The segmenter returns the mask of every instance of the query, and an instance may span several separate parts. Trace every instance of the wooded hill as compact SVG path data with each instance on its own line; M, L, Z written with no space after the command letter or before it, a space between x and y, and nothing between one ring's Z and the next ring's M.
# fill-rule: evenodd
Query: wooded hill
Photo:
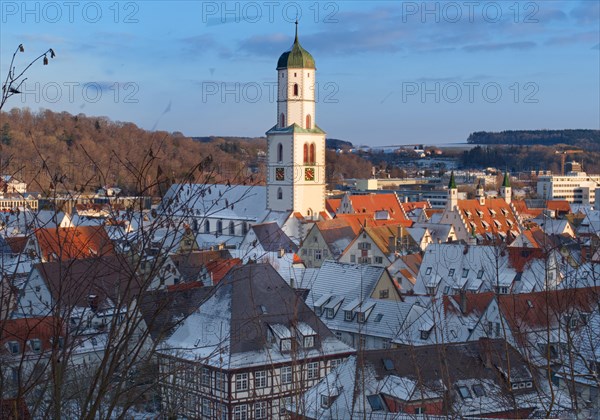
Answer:
M70 190L92 192L103 186L118 186L128 194L159 195L170 183L190 180L196 182L220 182L264 184L266 177L266 138L215 137L186 138L182 133L154 132L144 130L129 122L116 122L104 117L89 117L84 114L72 115L66 112L57 113L47 110L36 112L26 109L16 109L0 113L0 174L15 176L29 185L29 190L48 194L54 190L61 191ZM357 156L341 155L328 151L328 179L332 181L342 177L364 177L369 175L371 167L367 161Z
M600 151L600 130L540 130L489 132L477 132L473 133L468 137L467 142L471 144L494 144L517 145L566 145L588 150L593 151Z

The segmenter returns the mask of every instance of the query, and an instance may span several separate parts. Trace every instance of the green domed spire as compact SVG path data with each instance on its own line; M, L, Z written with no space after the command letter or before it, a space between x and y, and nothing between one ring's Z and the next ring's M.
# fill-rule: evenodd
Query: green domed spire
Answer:
M298 40L298 21L296 21L296 30L294 42L290 50L283 53L278 60L277 69L294 68L306 68L315 69L315 61L311 54L301 46Z
M451 173L449 182L448 187L450 189L457 189L457 186L455 181L454 172L452 171Z
M504 178L503 181L502 187L511 187L510 182L510 180L508 172L505 172Z

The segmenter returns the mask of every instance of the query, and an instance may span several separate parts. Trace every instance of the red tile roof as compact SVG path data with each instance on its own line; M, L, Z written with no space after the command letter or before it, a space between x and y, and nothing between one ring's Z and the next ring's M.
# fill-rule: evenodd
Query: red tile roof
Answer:
M420 201L418 202L404 202L400 203L400 204L403 209L405 213L407 213L415 209L427 209L432 207L428 201Z
M5 420L30 420L32 417L25 401L23 398L14 398L10 399L0 399L0 419Z
M509 204L507 204L503 198L497 198L495 199L486 199L483 205L477 199L463 200L458 200L458 208L463 218L467 224L467 230L481 236L486 240L486 234L490 234L496 236L500 233L506 234L511 231L517 234L520 233L517 217L511 208Z
M543 208L529 208L525 200L512 200L513 205L518 214L527 218L534 218L543 213Z
M326 199L326 210L331 214L335 214L341 203L341 199L340 199L334 198L336 199Z
M571 208L569 202L565 200L547 200L546 203L546 208L560 213L571 213Z
M406 220L405 215L395 194L370 194L368 195L353 195L349 196L353 208L356 213L374 213L383 210L387 210L392 218L400 220Z
M498 295L500 309L510 326L514 334L525 329L547 328L557 322L562 315L568 314L575 309L590 313L597 306L600 295L600 287L593 287L589 288L583 288L543 291L539 292L505 295Z
M206 264L206 268L212 275L212 279L214 286L223 278L227 275L231 269L237 266L242 265L242 260L238 258L233 258L229 259L223 259L211 261Z
M464 297L466 304L466 313L463 315L476 314L482 314L495 296L495 292L485 292L481 293L466 293ZM446 312L461 313L460 309L461 299L461 295L455 295L453 296L444 296L443 299L444 311ZM454 303L449 300L453 299Z
M13 237L8 237L4 238L4 239L14 254L19 254L23 252L28 241L28 236L15 236Z
M113 245L108 236L103 226L80 226L68 228L43 228L35 230L35 236L37 240L42 257L45 261L49 261L79 259L111 255L115 255Z
M343 219L347 221L353 225L353 226L357 225L361 227L366 225L367 227L372 226L383 226L393 224L401 224L406 227L411 227L413 223L411 220L405 219L401 220L391 219L375 219L374 214L370 213L371 214L340 214L336 215L336 219Z
M200 288L204 287L203 283L199 281L192 281L194 282L181 283L173 285L167 286L167 290L170 292L177 291L181 291Z
M2 328L0 332L0 353L5 353L9 351L4 344L14 341L19 343L21 351L31 351L29 347L29 340L39 339L41 343L41 351L45 351L52 348L55 337L64 336L65 332L62 322L59 318L49 317L33 317L29 318L9 319L2 321Z

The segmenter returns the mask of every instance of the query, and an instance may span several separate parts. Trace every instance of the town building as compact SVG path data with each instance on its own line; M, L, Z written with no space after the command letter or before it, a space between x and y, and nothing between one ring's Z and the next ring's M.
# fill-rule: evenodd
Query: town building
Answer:
M345 358L354 353L352 348L338 340L335 336L283 279L270 264L247 264L233 269L214 288L210 295L199 304L193 312L175 326L173 332L159 347L160 384L163 395L163 413L190 418L274 419L283 417L285 407L334 368Z
M448 202L439 222L440 223L453 225L457 239L474 243L490 243L505 242L510 243L521 231L518 214L511 203L512 197L512 190L508 173L506 173L500 191L501 198L487 199L480 184L476 190L476 199L461 200L458 197L458 189L453 175L451 175L448 187Z
M556 199L564 199L570 203L589 204L594 204L597 191L600 185L600 175L591 175L584 172L570 172L565 175L543 175L538 177L537 186L537 193L539 197L547 200Z
M544 380L543 372L535 369L511 346L501 339L482 339L474 342L429 345L417 348L406 345L393 349L365 351L349 358L335 370L304 394L299 402L290 406L292 418L298 420L355 418L386 419L468 417L505 419L510 418L528 418L534 415L546 415L546 409L550 406L553 414L561 412L569 398L564 398L564 393L554 392L554 398L544 396L551 389Z

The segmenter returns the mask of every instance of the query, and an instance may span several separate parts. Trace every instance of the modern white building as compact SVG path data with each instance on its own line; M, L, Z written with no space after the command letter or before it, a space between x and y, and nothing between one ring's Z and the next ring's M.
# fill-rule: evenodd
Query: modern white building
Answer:
M538 177L537 188L537 193L540 198L547 199L563 199L571 203L588 204L594 204L597 189L600 188L600 175L589 175L584 172L570 172L565 175L546 175Z

